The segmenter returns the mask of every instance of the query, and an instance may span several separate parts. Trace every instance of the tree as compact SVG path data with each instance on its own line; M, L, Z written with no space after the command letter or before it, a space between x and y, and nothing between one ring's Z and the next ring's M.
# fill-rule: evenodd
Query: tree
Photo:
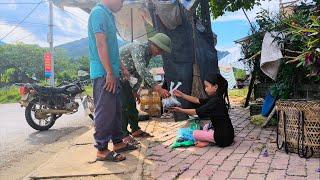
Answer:
M43 53L47 50L36 45L28 45L20 43L15 45L9 44L0 46L0 75L6 72L8 70L7 69L11 68L15 69L15 72L18 73L20 72L29 76L30 78L34 73L36 77L41 77L41 74L43 77L43 68L39 68L39 67L43 67Z
M212 13L213 18L216 18L223 15L225 12L229 11L233 12L239 10L243 8L245 10L251 10L254 6L255 5L260 5L260 2L266 0L209 0L210 9L211 15Z

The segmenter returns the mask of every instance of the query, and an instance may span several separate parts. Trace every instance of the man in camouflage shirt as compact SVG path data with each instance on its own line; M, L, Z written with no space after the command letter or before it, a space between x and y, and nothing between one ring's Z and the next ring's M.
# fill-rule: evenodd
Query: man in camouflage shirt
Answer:
M138 92L142 83L149 88L151 88L159 93L160 96L165 98L170 96L170 93L166 90L154 80L152 75L147 67L151 58L160 55L164 53L171 53L171 42L170 38L166 35L162 33L159 33L154 36L150 38L148 42L143 43L139 42L134 42L126 45L120 48L120 58L123 64L121 65L128 71L123 72L123 76L129 74L139 80L132 88L128 80L122 80L121 83L122 88L121 93L123 109L123 128L122 130L125 138L123 140L126 142L130 142L134 141L127 129L129 123L132 131L132 137L148 137L151 135L142 131L138 125L139 118L135 100L139 101L139 97Z

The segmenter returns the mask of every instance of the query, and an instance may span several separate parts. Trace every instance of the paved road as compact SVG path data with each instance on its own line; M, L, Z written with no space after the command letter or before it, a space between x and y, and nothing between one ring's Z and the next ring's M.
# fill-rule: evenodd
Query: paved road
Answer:
M25 159L29 155L33 154L38 151L40 151L47 145L52 145L60 141L67 136L77 136L82 133L86 132L90 128L91 122L89 118L85 117L81 107L79 112L75 114L71 115L65 115L58 119L56 123L51 130L44 132L39 132L32 129L27 123L24 117L24 109L18 104L4 104L0 106L0 171L8 168L9 167L14 167L21 160Z

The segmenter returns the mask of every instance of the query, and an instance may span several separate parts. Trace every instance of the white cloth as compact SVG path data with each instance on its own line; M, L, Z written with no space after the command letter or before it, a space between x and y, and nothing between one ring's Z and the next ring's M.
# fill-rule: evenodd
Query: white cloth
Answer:
M266 33L263 40L262 47L261 56L260 67L263 72L269 77L274 80L276 80L281 62L281 58L283 58L282 51L281 53L281 48L275 40L274 36L276 36L279 34L276 32L266 32Z

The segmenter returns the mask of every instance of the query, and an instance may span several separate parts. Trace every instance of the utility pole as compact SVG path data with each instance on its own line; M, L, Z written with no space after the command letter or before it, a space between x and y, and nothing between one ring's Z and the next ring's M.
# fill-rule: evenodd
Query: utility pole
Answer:
M51 69L50 84L53 88L55 85L55 79L54 62L54 55L53 38L53 1L51 0L49 0L49 29L48 38L48 42L50 46L51 62Z

